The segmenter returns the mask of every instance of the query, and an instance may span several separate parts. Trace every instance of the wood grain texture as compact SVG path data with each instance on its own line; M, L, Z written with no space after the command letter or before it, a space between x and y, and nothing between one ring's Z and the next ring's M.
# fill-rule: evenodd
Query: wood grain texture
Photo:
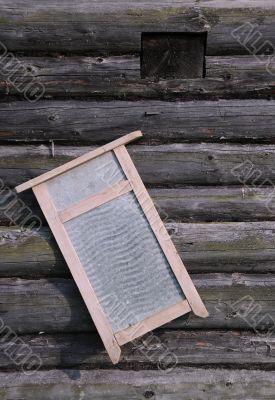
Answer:
M112 400L117 397L122 400L150 398L169 400L175 400L181 398L190 398L197 400L208 398L215 400L226 399L239 400L241 395L244 399L257 400L270 400L274 392L274 371L268 371L235 369L183 367L174 369L172 372L147 370L143 371L99 370L87 370L69 369L46 371L39 371L31 376L27 376L21 372L0 372L0 393L3 400L13 399L40 400L65 400L69 399L74 400L95 398L99 400Z
M61 52L68 53L118 54L139 52L141 32L176 31L188 31L194 32L209 31L207 51L208 55L227 54L246 54L245 48L236 41L230 34L233 29L245 23L249 22L261 31L263 40L271 40L274 36L274 20L275 10L271 0L264 5L258 0L251 3L244 1L232 5L227 2L219 0L215 1L199 2L193 0L184 4L171 0L160 3L155 0L149 2L109 2L103 1L88 2L83 0L76 4L69 0L61 2L51 0L39 5L34 1L29 2L27 7L19 1L14 1L12 8L8 0L3 0L0 25L1 33L1 39L11 52L18 51L28 53L40 52L49 53Z
M275 279L274 274L220 274L209 274L191 275L193 281L209 312L209 317L205 319L197 317L191 313L172 322L167 326L174 329L230 329L253 330L253 324L258 331L273 329L275 314ZM70 332L88 332L95 331L91 318L87 311L82 299L72 279L52 278L34 280L14 278L2 278L0 282L0 312L6 324L20 334L26 333L51 332L61 333ZM249 306L259 312L253 321L254 312L246 319L239 310L247 310Z
M275 216L272 211L267 208L273 195L274 187L258 187L248 186L244 187L240 185L231 187L221 186L223 187L195 187L175 189L149 189L149 194L153 199L161 216L165 221L200 222L246 222L274 220Z
M153 146L129 146L129 152L146 187L178 187L194 185L213 186L235 185L272 186L275 179L274 165L275 161L275 145L210 144L206 143L196 144L177 144ZM12 187L36 177L81 155L91 151L91 147L84 147L56 146L54 158L51 153L51 147L44 145L37 146L32 145L28 146L0 146L0 174L5 184ZM274 195L268 204L271 214L273 211Z
M156 144L178 142L244 142L255 143L260 142L275 143L275 133L274 112L275 100L238 100L176 102L158 101L126 101L92 102L71 100L61 101L40 101L34 104L23 101L0 104L0 141L5 142L47 142L51 139L60 144L102 144L118 138L133 130L141 129L144 135L138 143ZM82 152L91 150L86 149Z
M167 189L155 188L149 189L149 193L153 200L161 216L164 221L195 222L249 222L258 221L275 220L275 215L266 207L273 195L273 187L263 187L243 186L205 187L196 186L198 187L192 187L173 189ZM28 192L19 195L18 197L7 189L0 192L0 226L22 225L22 222L25 227L30 226L33 214L41 220L41 225L45 224L44 217L32 193Z
M274 398L274 334L269 338L257 331L271 329L275 316L275 266L273 190L275 153L274 118L275 85L274 80L275 58L250 56L247 49L232 36L232 30L246 23L252 24L260 36L259 47L269 40L274 46L275 28L275 0L242 0L231 2L223 0L170 0L128 1L46 0L42 2L1 0L0 39L45 89L44 100L33 104L23 101L22 97L8 80L0 76L0 144L9 144L0 149L0 174L5 183L12 187L75 158L91 149L74 147L80 145L101 145L135 129L142 129L145 134L140 146L133 146L130 152L177 248L210 312L210 318L203 320L187 315L154 333L155 342L150 338L125 346L119 369L114 370L63 258L46 224L39 231L0 227L0 315L43 360L43 370L29 377L6 356L1 342L0 361L0 397L4 400L41 400L140 399L175 400L183 398L198 400L242 399L267 400ZM208 31L208 38L205 79L156 80L140 78L140 56L141 32ZM260 177L255 183L252 176L243 184L231 170L246 160L251 161ZM179 368L169 373L160 369L159 362L163 349L176 354ZM244 307L254 304L256 313L247 320L239 315L234 305L242 299ZM41 219L41 212L31 193L21 195L31 209L23 209L24 217L33 210ZM12 219L3 204L7 188L0 195L0 224L10 224ZM29 80L22 68L14 74L19 84L26 85ZM21 351L16 340L13 345L16 351ZM54 140L55 154L48 142ZM15 203L14 209L19 210L23 204ZM47 146L31 146L37 142ZM24 146L9 146L13 142Z
M215 223L209 224L191 223L181 224L169 222L165 224L173 241L189 272L197 273L206 272L233 272L262 273L275 272L274 222L230 223ZM1 227L0 234L1 251L0 268L0 277L18 276L23 277L31 277L70 276L69 271L57 246L49 230L43 227L39 232L31 231L22 232L18 229Z
M271 56L256 57L253 55L244 55L240 56L236 55L230 56L206 57L206 76L210 78L223 78L227 80L235 79L241 81L242 79L247 80L251 79L255 79L255 83L261 81L261 84L266 81L270 81L274 80L275 64L275 59L270 57Z
M274 375L275 359L273 348L274 338L267 339L250 332L230 331L175 331L163 330L146 336L124 346L121 359L118 368L131 370L134 364L136 371L148 367L155 369L159 368L169 376L169 369L178 366L208 367L263 368L273 370ZM90 369L113 368L111 363L98 335L89 333L72 334L51 335L46 334L21 336L21 338L42 361L44 369L55 368L71 368L78 369L85 368ZM12 361L1 351L0 356L0 369L14 368ZM11 346L15 355L20 350L20 344L15 343ZM20 371L20 366L15 369Z
M184 100L205 99L216 100L220 98L229 99L239 98L243 99L258 98L274 99L275 92L274 87L275 59L265 55L259 59L252 55L244 56L207 56L205 64L205 79L181 79L175 80L141 79L140 56L130 55L107 57L90 57L80 56L50 57L29 57L19 56L18 59L23 67L15 72L9 81L6 76L0 76L0 85L1 103L11 97L24 98L24 91L19 92L11 82L15 82L22 88L26 87L33 78L43 86L45 90L43 96L46 100L57 98L83 98L105 100L119 99L124 100L150 99L161 100Z

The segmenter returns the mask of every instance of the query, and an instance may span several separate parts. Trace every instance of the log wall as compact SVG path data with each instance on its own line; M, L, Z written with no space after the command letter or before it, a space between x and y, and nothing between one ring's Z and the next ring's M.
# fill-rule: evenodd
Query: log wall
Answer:
M48 0L43 2L0 1L0 55L7 49L9 57L0 59L0 393L2 400L125 399L187 400L252 399L274 399L275 271L275 118L275 52L275 8L273 0L243 0L228 2L223 0L103 1ZM28 192L16 197L12 189L17 185L137 128L145 133L141 141L129 146L129 150L170 234L210 313L209 319L200 319L191 314L173 321L150 335L124 346L122 359L116 368L111 364L69 271L32 193ZM207 32L205 78L165 80L141 78L140 71L141 32ZM24 89L32 78L44 87L43 95L36 101L28 101ZM24 349L41 361L38 371L35 363L28 365L22 361ZM252 29L248 43L236 36L241 25ZM38 225L29 227L34 215Z

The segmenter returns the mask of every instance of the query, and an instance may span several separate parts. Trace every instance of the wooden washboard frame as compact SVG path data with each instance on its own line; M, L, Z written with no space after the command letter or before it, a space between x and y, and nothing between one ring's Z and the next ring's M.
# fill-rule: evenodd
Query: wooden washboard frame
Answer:
M168 234L160 217L124 145L142 136L141 131L136 131L85 154L69 162L24 183L15 188L18 193L31 188L36 197L67 263L108 353L113 363L117 363L120 359L121 351L120 346L192 310L195 314L201 317L207 317L208 313ZM156 313L121 331L114 332L107 315L101 306L92 284L88 277L64 224L68 221L131 191L134 194L158 242L161 249L165 256L184 295L185 299ZM87 162L108 152L112 152L115 156L126 177L124 181L117 183L115 189L111 187L83 199L72 205L61 210L57 208L49 191L47 183L52 179Z

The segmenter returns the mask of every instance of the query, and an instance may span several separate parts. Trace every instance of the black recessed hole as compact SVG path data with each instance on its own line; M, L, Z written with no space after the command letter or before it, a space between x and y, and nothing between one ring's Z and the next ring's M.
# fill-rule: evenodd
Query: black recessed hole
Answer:
M207 32L197 33L170 33L163 32L159 33L142 33L141 40L141 78L168 79L186 79L201 78L205 76L205 55L207 36Z
M145 398L148 399L152 398L154 396L154 392L150 390L149 390L145 392L144 395Z

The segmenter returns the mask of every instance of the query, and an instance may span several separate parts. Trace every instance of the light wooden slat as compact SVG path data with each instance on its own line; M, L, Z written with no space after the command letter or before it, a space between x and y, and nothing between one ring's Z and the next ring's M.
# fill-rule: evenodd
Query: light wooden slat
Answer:
M127 151L124 145L113 149L116 155L120 164L128 179L150 225L177 279L192 309L196 315L203 317L207 317L208 313L191 279L187 272L183 263L176 250L154 205Z
M136 131L126 135L107 144L93 151L87 153L78 158L58 167L57 168L31 180L20 185L15 188L16 192L19 193L32 187L48 180L59 175L64 172L69 170L84 163L109 151L120 145L128 143L142 136L142 131Z
M118 197L131 191L132 187L128 181L121 181L115 185L99 193L88 198L84 199L78 203L64 210L58 212L59 217L62 223L64 223L80 215L97 207Z
M118 362L120 357L121 351L114 336L110 325L98 301L90 282L87 277L83 267L79 259L77 254L72 245L69 237L63 225L59 219L57 212L48 191L46 182L33 187L33 190L58 244L67 263L76 282L88 309L99 332L103 342L111 359L114 364Z
M187 300L183 300L183 301L172 306L167 309L163 310L157 314L142 321L122 331L116 333L115 337L119 345L122 345L127 343L162 325L163 325L191 311L191 309Z

